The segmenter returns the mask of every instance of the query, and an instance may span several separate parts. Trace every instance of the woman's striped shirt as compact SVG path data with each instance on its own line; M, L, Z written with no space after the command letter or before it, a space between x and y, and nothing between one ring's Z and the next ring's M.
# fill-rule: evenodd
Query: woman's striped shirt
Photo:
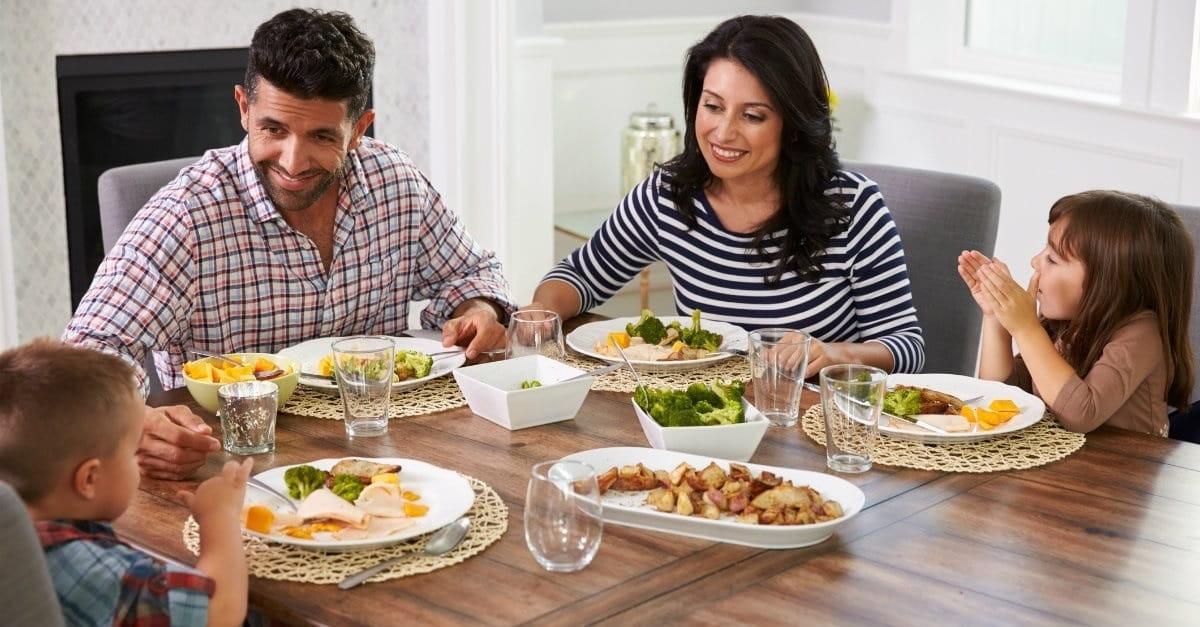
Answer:
M766 284L775 264L760 262L752 246L753 237L726 230L720 223L702 191L696 193L693 202L698 226L690 229L676 209L661 169L633 189L591 239L556 265L543 279L561 279L579 291L583 312L603 303L648 265L659 259L667 265L673 281L676 310L683 316L699 308L706 319L722 320L745 328L782 327L803 330L825 342L881 342L893 353L896 372L920 372L924 361L924 342L913 304L900 236L876 184L858 173L841 171L833 177L825 193L839 198L852 209L850 222L817 258L821 270L814 282L801 280L794 271L785 272L775 285ZM768 257L778 251L779 232L765 240Z

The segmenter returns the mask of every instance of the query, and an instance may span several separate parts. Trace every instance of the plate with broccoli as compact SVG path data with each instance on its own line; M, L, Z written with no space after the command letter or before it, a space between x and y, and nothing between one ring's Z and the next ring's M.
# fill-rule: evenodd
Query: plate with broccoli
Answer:
M295 514L275 497L252 487L247 491L243 524L248 533L268 541L328 552L341 552L376 549L427 533L448 524L469 510L476 497L468 480L457 472L417 460L398 458L331 459L312 460L304 464L276 467L257 474L256 478L281 493L291 496L300 508ZM379 510L381 498L366 504L368 488L374 490L377 483L391 483L405 505L402 514ZM246 517L255 505L270 509L272 514L259 528ZM340 470L349 462L358 467Z
M724 350L745 350L747 346L747 334L743 329L729 323L702 318L698 309L690 316L655 316L651 311L643 311L642 316L617 318L582 325L567 335L566 342L572 349L586 356L610 363L623 363L617 352L606 344L610 339L620 343L627 356L637 369L644 371L684 371L704 367L737 356Z
M465 363L465 355L460 353L432 358L431 353L446 351L440 342L427 339L392 337L396 350L395 360L396 366L393 382L393 392L418 387L437 377L444 376ZM300 364L301 372L300 385L336 395L338 390L336 381L332 377L332 368L331 345L340 338L331 337L309 340L281 350L279 354L292 358ZM304 377L306 373L319 376L323 378Z

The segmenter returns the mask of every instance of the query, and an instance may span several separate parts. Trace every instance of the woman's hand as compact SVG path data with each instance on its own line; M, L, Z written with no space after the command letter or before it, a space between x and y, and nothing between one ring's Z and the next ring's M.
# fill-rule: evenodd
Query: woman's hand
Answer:
M980 281L979 272L982 267L992 261L980 252L972 250L973 251L963 251L958 258L958 273L966 285L970 290L973 297L985 317L994 316L990 304L990 300L985 296L984 289Z
M848 347L852 345L848 343L826 343L813 337L810 345L808 365L805 378L811 378L817 376L822 368L829 365L848 363L856 363L856 358L850 351Z
M980 266L977 276L984 303L980 307L986 307L985 312L990 310L995 318L1012 336L1016 337L1027 331L1041 328L1038 320L1036 296L1040 275L1035 271L1027 288L1022 288L1012 277L1007 265L997 259Z

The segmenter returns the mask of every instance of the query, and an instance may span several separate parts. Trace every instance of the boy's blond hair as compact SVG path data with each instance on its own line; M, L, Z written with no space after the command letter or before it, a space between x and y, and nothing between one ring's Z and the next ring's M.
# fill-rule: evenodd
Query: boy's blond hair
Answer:
M134 371L119 357L45 338L0 353L0 478L12 485L26 503L35 503L51 491L64 474L86 459L111 456L125 432L128 416L121 413L132 403L136 391Z

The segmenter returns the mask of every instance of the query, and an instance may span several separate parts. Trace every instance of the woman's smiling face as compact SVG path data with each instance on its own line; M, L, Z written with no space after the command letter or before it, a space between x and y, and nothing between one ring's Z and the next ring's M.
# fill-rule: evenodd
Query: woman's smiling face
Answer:
M773 177L779 161L783 120L772 100L759 80L743 66L729 59L719 58L712 61L706 73L695 121L695 132L702 153L713 175L725 182L736 180L756 181L763 177Z

